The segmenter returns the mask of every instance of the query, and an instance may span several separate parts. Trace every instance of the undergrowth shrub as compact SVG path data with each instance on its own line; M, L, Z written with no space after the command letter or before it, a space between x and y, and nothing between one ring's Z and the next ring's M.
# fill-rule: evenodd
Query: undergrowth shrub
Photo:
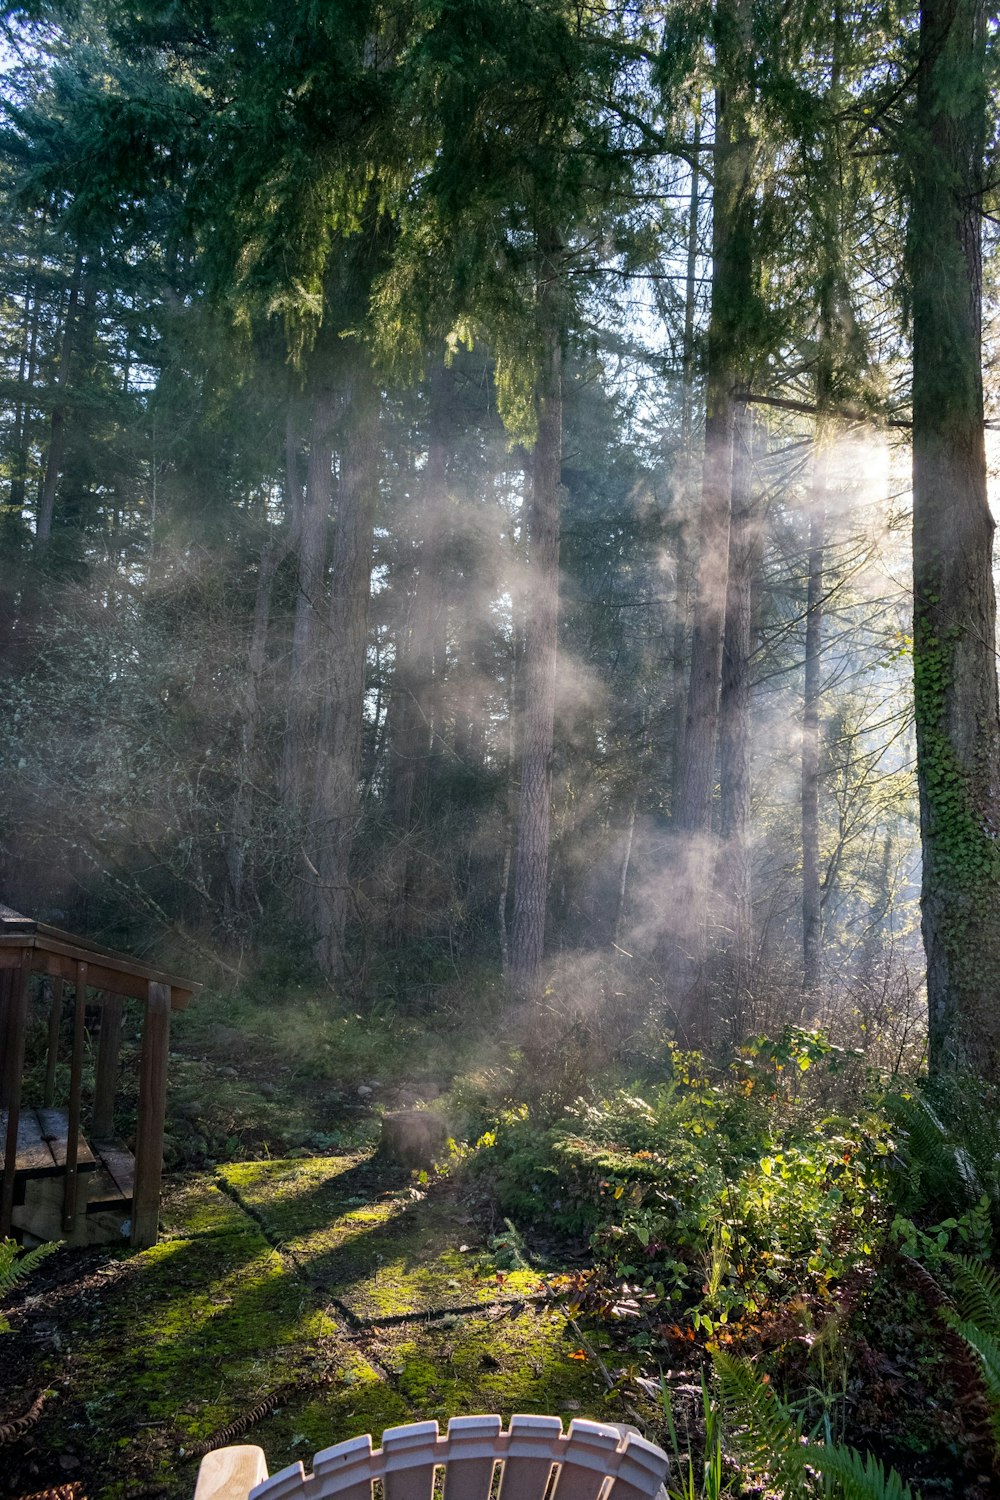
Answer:
M711 1075L698 1054L669 1048L661 1080L598 1100L578 1100L542 1130L526 1106L502 1110L487 1137L488 1157L501 1203L514 1219L588 1233L605 1270L634 1287L662 1312L686 1308L695 1329L707 1333L786 1297L804 1293L829 1301L835 1286L874 1252L886 1229L887 1160L893 1148L890 1123L871 1098L851 1114L817 1116L809 1074L823 1078L823 1096L829 1098L829 1074L843 1066L845 1056L820 1034L789 1028L777 1040L757 1039L721 1074Z

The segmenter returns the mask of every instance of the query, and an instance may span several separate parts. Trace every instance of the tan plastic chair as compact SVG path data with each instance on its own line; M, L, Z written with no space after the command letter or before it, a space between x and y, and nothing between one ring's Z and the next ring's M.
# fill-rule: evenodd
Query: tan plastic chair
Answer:
M503 1471L496 1500L653 1500L665 1483L668 1466L667 1454L628 1428L581 1419L573 1420L565 1434L559 1417L515 1414L506 1432L498 1415L454 1417L443 1436L435 1420L385 1430L381 1448L374 1449L370 1434L351 1439L316 1453L311 1474L299 1462L268 1478L262 1449L248 1446L216 1450L203 1458L194 1500L248 1500L316 1500L373 1500L373 1482L380 1482L383 1500L434 1500L436 1475L443 1472L444 1500L490 1500L498 1463Z

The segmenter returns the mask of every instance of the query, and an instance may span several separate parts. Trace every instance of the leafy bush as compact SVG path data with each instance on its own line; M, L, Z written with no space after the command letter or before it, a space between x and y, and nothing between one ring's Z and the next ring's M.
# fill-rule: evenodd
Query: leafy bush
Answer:
M502 1113L492 1134L490 1156L500 1199L513 1219L590 1232L599 1258L612 1275L634 1285L652 1304L690 1310L694 1326L706 1332L783 1298L804 1293L829 1299L834 1284L870 1255L886 1231L886 1162L894 1146L887 1117L872 1106L852 1116L814 1118L805 1075L841 1066L843 1055L820 1035L789 1028L776 1043L761 1038L715 1079L707 1073L699 1055L670 1048L662 1080L650 1086L619 1091L603 1101L577 1101L557 1124L540 1131L525 1107Z

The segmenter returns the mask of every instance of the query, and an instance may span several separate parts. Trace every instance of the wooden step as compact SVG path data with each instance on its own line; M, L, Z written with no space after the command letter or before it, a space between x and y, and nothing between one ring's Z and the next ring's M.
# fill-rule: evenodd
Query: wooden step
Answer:
M16 1179L29 1179L58 1175L65 1173L68 1136L68 1116L64 1111L51 1109L22 1110L18 1120L18 1133L15 1169ZM99 1164L82 1134L79 1140L77 1170L81 1172L94 1172ZM3 1147L6 1141L7 1113L0 1110L0 1169L5 1159Z
M126 1208L131 1205L134 1189L135 1158L121 1140L92 1141L92 1147L97 1156L99 1164L98 1169L88 1184L87 1212L91 1213L111 1209Z

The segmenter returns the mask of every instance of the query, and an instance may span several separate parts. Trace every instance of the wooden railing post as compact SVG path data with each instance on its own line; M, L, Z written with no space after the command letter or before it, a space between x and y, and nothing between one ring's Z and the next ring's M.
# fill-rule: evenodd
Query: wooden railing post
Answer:
M131 1238L133 1247L142 1248L155 1244L157 1240L165 1109L171 1002L170 985L150 980L143 1024L140 1065L136 1161Z
M81 1121L81 1105L87 978L87 963L78 960L76 968L73 1043L72 1049L62 1226L65 1234L71 1234L75 1228L77 1207L77 1170Z
M96 1065L92 1131L94 1140L110 1140L114 1134L114 1103L118 1080L121 1025L123 1007L121 997L105 993L102 1004Z
M11 1073L11 1030L13 1019L13 997L17 973L15 969L2 969L0 973L0 1110L7 1107L12 1084Z
M63 993L63 980L60 975L46 981L50 995L50 1009L48 1021L48 1039L43 1104L46 1109L54 1106L59 1037L62 1015Z
M10 1233L13 1205L21 1095L32 953L28 948L21 952L20 968L14 971L6 1002L7 1023L5 1027L3 1069L6 1079L6 1106L8 1111L3 1178L0 1188L0 1237Z

